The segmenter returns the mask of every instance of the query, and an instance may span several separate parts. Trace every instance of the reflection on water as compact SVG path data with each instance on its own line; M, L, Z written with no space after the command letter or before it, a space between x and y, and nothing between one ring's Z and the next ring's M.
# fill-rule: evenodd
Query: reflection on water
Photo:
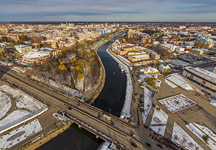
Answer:
M100 145L103 141L102 139L96 139L96 136L83 129L78 128L78 126L74 124L69 128L69 129L56 137L50 141L39 148L36 150L96 150Z

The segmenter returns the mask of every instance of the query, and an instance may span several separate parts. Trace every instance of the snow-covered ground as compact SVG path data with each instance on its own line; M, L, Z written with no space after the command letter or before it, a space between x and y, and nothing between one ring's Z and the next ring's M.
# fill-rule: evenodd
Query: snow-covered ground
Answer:
M216 148L216 135L213 131L206 127L196 123L190 123L187 125L185 126L192 131L195 135L205 143L205 142L202 137L206 135L210 136L209 137L209 138L206 144L213 150L215 150Z
M151 94L151 92L148 88L144 87L144 112L142 114L142 118L143 124L145 124L148 114L152 105Z
M178 87L176 85L165 79L165 81L170 87L174 88Z
M12 103L11 105L11 100L9 96L7 96L4 92L0 91L0 119L1 121L2 117L6 115L6 113L10 110Z
M16 88L13 88L8 85L3 85L1 86L0 87L0 133L4 132L11 128L16 126L26 121L30 118L32 118L44 112L48 108L44 104L38 101L20 90ZM8 113L9 109L14 110L10 113ZM16 104L12 106L12 102Z
M101 150L111 150L109 147L111 143L106 141L107 142L104 142L100 149Z
M197 104L196 103L182 94L177 95L173 96L160 100L159 101L170 113L174 113L188 108L193 106Z
M109 53L109 48L106 50L111 57L119 64L124 68L127 78L127 82L126 93L124 104L122 109L120 118L122 119L126 118L130 118L131 115L130 112L131 103L133 91L133 87L132 80L131 78L129 69L127 65L126 65L117 58L110 52Z
M168 115L161 109L157 106L156 106L154 110L154 111L151 122L150 127L153 131L163 136L164 136L165 131L167 122L168 120Z
M174 124L172 133L172 137L171 140L178 145L180 145L189 150L203 150L203 148L195 141L179 126L175 121Z
M210 104L216 107L216 99L210 99Z
M139 82L144 82L145 80L145 78L158 78L159 73L155 73L157 74L143 74L139 75Z
M0 91L4 91L6 93L10 95L15 99L16 105L19 108L24 108L28 109L33 112L38 110L46 106L42 103L36 100L30 96L23 92L18 89L13 88L7 85L2 85L4 86L0 86Z
M14 111L1 120L0 121L0 131L4 130L4 129L13 125L23 120L23 118L27 118L25 117L27 116L31 113L30 112L23 110L16 110Z
M38 119L34 120L25 125L22 126L16 129L15 129L7 134L6 135L2 135L0 138L0 149L7 149L26 139L28 137L33 135L38 132L42 130L42 128L38 120L36 120Z
M176 73L172 74L167 77L168 80L177 85L186 90L194 90L190 85L185 79L183 79L185 78L180 75Z

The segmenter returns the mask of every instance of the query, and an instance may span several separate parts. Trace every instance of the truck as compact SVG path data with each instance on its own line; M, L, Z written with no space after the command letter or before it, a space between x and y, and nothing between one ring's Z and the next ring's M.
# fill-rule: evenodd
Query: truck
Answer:
M111 117L105 114L104 113L103 118L109 121L111 120Z

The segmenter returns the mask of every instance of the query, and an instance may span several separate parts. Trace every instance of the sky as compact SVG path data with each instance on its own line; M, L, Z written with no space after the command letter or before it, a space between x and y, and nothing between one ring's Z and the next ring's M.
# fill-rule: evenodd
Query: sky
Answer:
M216 0L0 0L0 21L71 21L71 22L75 21L110 22L166 22L216 22Z

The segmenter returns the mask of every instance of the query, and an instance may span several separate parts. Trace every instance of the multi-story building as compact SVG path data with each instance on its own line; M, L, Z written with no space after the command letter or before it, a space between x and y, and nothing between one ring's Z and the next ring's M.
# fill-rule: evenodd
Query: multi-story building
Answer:
M183 72L182 75L192 81L209 90L214 92L215 94L216 92L216 74L212 72L210 72L204 69L200 68L186 67Z
M51 53L48 51L32 51L26 54L21 58L23 58L23 62L27 64L31 64L35 63L39 64L37 63L41 63L47 60L51 57Z
M128 59L132 62L137 62L141 61L148 60L150 59L149 54L143 54L139 55L132 55L128 56Z

